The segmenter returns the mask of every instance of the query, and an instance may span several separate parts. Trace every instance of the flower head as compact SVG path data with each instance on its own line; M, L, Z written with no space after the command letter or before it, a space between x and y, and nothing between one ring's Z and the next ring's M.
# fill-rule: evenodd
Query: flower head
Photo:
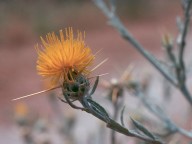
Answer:
M37 44L36 50L38 54L37 65L37 70L39 74L45 78L50 80L51 88L46 89L38 92L27 95L13 99L14 101L17 100L29 97L50 91L58 88L62 88L63 95L66 96L67 94L67 99L73 99L77 100L81 98L87 94L90 88L90 84L89 79L93 78L95 77L88 77L88 74L96 69L108 60L106 59L101 62L96 66L93 69L89 70L89 66L91 66L95 57L92 53L90 48L85 44L84 39L85 35L83 36L81 32L78 32L76 38L74 38L72 28L66 28L64 32L61 29L58 37L55 33L48 33L45 39L41 37L42 45L40 49ZM108 73L97 75L97 77L107 74ZM96 80L95 84L96 86L98 82Z
M76 38L74 38L72 27L67 29L65 29L65 34L61 29L60 32L60 36L55 35L55 33L49 33L47 34L45 39L44 40L41 36L41 39L43 46L41 49L37 47L38 56L37 65L37 70L39 74L45 78L48 78L50 81L52 86L53 86L64 83L65 82L73 81L78 75L86 75L90 73L90 71L88 68L93 62L94 58L95 58L91 51L91 49L86 45L84 41L84 37L81 32L78 32Z

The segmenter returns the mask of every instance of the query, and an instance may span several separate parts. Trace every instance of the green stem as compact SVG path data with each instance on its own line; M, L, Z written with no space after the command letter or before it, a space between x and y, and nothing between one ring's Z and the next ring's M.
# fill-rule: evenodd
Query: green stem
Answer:
M119 107L117 101L113 103L114 111L113 120L117 120L117 118ZM116 144L116 137L115 132L113 129L111 132L111 144Z

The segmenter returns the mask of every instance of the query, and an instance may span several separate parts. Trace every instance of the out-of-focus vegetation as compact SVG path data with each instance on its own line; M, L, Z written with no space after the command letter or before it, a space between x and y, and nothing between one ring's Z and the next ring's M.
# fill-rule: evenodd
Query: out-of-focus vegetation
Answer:
M92 30L96 30L101 27L105 24L105 19L101 13L98 13L97 8L95 8L89 0L0 0L0 29L1 33L0 40L0 44L5 43L11 43L15 45L22 43L28 43L32 38L36 38L37 36L46 34L49 31L53 31L70 26L80 29ZM164 15L165 12L161 10L168 7L172 7L174 12L175 0L166 1L166 4L159 2L151 0L146 1L144 0L117 0L117 6L121 8L117 12L120 16L127 19L127 18L131 21L146 19L154 19L158 14Z
M135 56L129 45L126 45L115 31L106 25L107 21L100 10L89 0L0 0L0 46L4 53L2 54L0 64L4 64L1 72L3 77L0 77L0 88L4 88L12 94L11 89L16 86L27 81L30 86L25 84L18 90L18 86L16 91L12 98L22 95L24 90L30 93L33 86L37 89L40 85L34 85L35 65L35 53L33 47L39 40L39 36L44 36L49 32L57 32L61 29L68 27L73 27L74 29L85 30L89 37L85 36L92 42L89 46L97 51L104 48L100 54L108 53L106 57L110 56L109 62L104 66L110 74L105 77L111 77L112 79L105 82L102 91L100 84L97 90L98 93L93 96L106 110L112 118L120 123L119 116L122 115L123 103L125 102L124 114L125 126L135 129L137 124L131 123L129 116L140 122L153 132L165 134L166 140L174 144L174 141L182 143L179 136L169 136L169 132L166 125L170 121L161 122L161 119L157 121L158 117L162 118L165 115L158 113L150 113L151 104L155 102L154 106L159 113L160 108L164 108L166 114L175 122L179 121L179 126L190 123L190 115L187 115L188 119L183 116L188 112L179 112L184 115L178 117L174 115L176 110L169 107L176 106L170 101L175 100L172 96L172 88L166 80L161 84L162 77L152 72L148 75L148 67L143 66L135 69L131 74L130 85L127 87L128 78L125 83L121 78L117 80L115 76L124 72L122 66L126 67L131 63L130 60ZM109 143L109 131L104 127L103 123L97 123L91 119L82 119L85 113L79 110L75 115L69 116L73 110L65 104L60 102L57 98L61 93L53 93L54 96L43 97L50 102L48 106L44 102L42 103L33 99L33 106L29 108L30 114L14 117L17 124L22 140L36 143L39 139L42 142L49 143L57 141L71 141L71 143L78 143L100 144ZM160 25L164 28L166 25L161 24L162 20L171 19L167 16L174 14L171 18L175 21L175 13L179 13L182 8L180 5L180 0L164 0L160 1L148 0L116 0L117 14L125 23L126 27L137 25L134 30L137 29L136 36L145 37L144 44L149 49L155 49L161 53L161 39L155 39L159 33L149 26ZM111 139L118 143L132 143L132 140L124 136L122 140L114 131L111 134ZM165 91L165 97L159 97L161 94L160 90L162 85L171 91L168 95ZM53 112L54 118L50 116L45 118L46 113L42 115L43 110ZM25 49L18 50L17 53L11 49L6 50L6 48L19 48L25 44ZM97 127L90 132L83 132L90 128L89 123ZM145 95L141 96L137 88L140 87ZM142 33L141 31L146 27L142 25L146 23L149 27ZM159 46L155 46L154 41L158 41ZM137 66L137 56L133 63ZM153 83L157 81L161 83L158 86ZM37 112L34 109L34 107L42 109ZM26 104L30 103L30 99L26 99ZM141 143L141 140L136 139L137 143ZM140 78L138 75L143 75L141 79ZM128 46L128 50L123 48ZM16 58L21 56L21 60ZM32 62L27 63L27 59ZM173 128L170 132L175 132ZM33 54L33 60L30 59ZM146 35L151 33L154 35ZM49 110L45 109L49 106ZM169 8L169 13L166 12ZM8 104L9 109L12 109ZM100 39L94 40L99 37ZM16 93L20 90L19 94ZM10 100L9 97L5 97ZM102 97L104 95L107 97ZM166 134L167 130L168 136Z

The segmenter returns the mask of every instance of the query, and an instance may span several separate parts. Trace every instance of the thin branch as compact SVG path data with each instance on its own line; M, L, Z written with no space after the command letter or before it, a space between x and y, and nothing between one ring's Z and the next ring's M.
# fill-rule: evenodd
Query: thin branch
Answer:
M117 88L113 88L112 91L111 95L112 101L115 96L115 100L111 102L113 102L113 107L114 111L113 116L113 120L115 120L116 122L117 118L120 104L119 106L118 101L118 93L119 89ZM116 133L113 129L111 132L111 144L116 144Z
M158 105L154 104L154 102L153 102L148 99L146 99L146 97L143 93L141 89L141 87L140 89L137 83L137 87L135 89L135 96L139 97L140 99L143 103L145 107L149 110L156 116L165 124L167 129L168 129L170 133L175 133L177 132L187 137L192 138L192 131L188 131L184 129L177 126L164 112Z
M135 131L131 131L126 128L122 126L118 123L110 118L106 113L102 107L98 104L90 99L87 99L87 97L84 97L82 101L81 100L81 104L85 107L84 108L87 110L85 111L91 114L101 120L107 124L107 127L115 131L125 135L127 136L139 138L140 139L153 144L163 144L163 142L159 139L158 138L154 139L151 138L147 136L140 134Z
M181 67L184 71L185 73L185 67L184 63L183 59L184 61L183 57L186 43L186 38L189 26L190 20L190 10L192 2L192 0L189 0L187 6L185 10L185 18L183 30L181 33L181 41L179 43L180 46L179 51L179 63ZM185 81L185 78L184 79Z
M135 49L139 52L155 67L168 81L176 87L178 88L179 84L177 78L172 75L167 68L163 65L150 53L135 39L122 23L119 19L114 12L110 11L106 4L103 0L93 0L93 1L97 7L101 10L108 19L111 25L118 30L118 31L122 36L125 39L130 42ZM180 90L192 106L192 98L185 85L183 85L182 88L180 86ZM185 39L185 32L183 36ZM184 87L186 88L183 88Z
M117 120L118 113L119 107L118 103L117 102L117 101L113 104L114 110L113 120ZM111 144L116 144L116 133L113 129L111 132Z
M123 103L124 99L122 97L122 89L118 87L113 87L111 91L112 91L111 94L112 102L114 111L112 119L116 121L118 117L118 113L120 108L121 108L121 106ZM115 144L117 143L116 140L116 133L113 129L111 132L111 144Z
M175 73L174 74L175 71L174 70L176 66L176 61L175 54L173 52L173 44L172 39L169 34L165 34L162 39L162 43L164 48L165 59L164 63L168 66L167 67L171 73L172 72L174 75ZM171 84L167 82L167 80L165 77L163 80L163 88L164 98L166 98L166 100L170 100L171 94Z
M125 27L119 19L115 14L111 12L104 2L103 0L93 0L93 1L99 9L100 8L105 15L109 20L111 25L117 29L122 36L124 38L130 42L146 59L161 72L163 76L167 78L172 84L176 86L177 84L177 82L175 78L167 71L166 67L162 66L160 62L150 53L137 41Z
M178 59L179 57L178 63L178 67L176 67L176 71L179 83L179 87L182 92L184 95L188 100L188 101L192 102L192 97L188 90L186 86L186 70L184 60L184 52L186 44L186 38L188 31L190 20L190 12L192 1L192 0L189 0L186 4L186 6L184 6L185 14L185 18L183 26L179 26L183 28L179 30L181 31L179 37L180 35L180 40L178 41L179 49L179 54Z
M154 140L150 138L143 135L139 134L135 131L131 130L129 130L125 128L116 122L111 119L110 120L107 124L107 128L108 127L118 132L131 137L135 137L150 143L155 144L162 144L165 142L160 142L162 141L155 139L157 140Z
M63 84L62 88L62 92L64 97L66 101L72 108L80 110L85 111L90 114L91 114L105 123L106 123L107 127L111 128L111 129L116 131L127 136L135 137L150 143L155 144L163 144L163 143L160 139L156 137L152 138L150 136L138 133L135 131L130 131L126 128L121 125L114 120L111 119L105 109L100 105L96 102L92 100L92 97L91 97L93 93L86 92L82 94L81 92L76 92L76 93L72 91L67 89L67 85ZM74 104L71 100L73 95L77 95L76 96L83 107L80 107ZM99 77L98 76L96 82L95 80L94 88L92 89L96 89L99 79ZM85 78L86 81L87 79L86 77L82 77L80 78ZM71 82L70 84L72 84ZM79 85L81 85L80 83ZM94 90L93 91L94 93ZM117 95L118 97L118 94Z

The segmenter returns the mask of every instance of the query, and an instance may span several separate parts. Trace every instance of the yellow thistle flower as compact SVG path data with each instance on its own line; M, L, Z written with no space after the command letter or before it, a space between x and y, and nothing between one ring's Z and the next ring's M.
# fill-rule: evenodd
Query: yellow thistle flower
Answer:
M90 48L85 44L84 39L85 35L83 36L81 32L78 32L76 38L74 38L72 28L66 28L64 34L62 30L60 30L60 35L58 36L54 34L56 33L48 33L45 39L44 40L41 36L41 40L43 45L40 49L37 44L36 48L38 55L37 66L37 70L40 75L49 80L50 80L51 88L41 91L13 99L14 100L18 100L24 98L25 98L46 92L53 90L57 88L61 88L64 84L72 84L79 80L80 77L83 77L86 82L88 78L88 74L93 71L99 67L108 60L106 59L104 60L92 69L90 70L87 68L92 65L94 58L95 60L95 55L93 55ZM104 74L100 74L102 75L97 75L99 76L106 75Z
M95 57L92 53L90 48L85 44L84 39L81 32L78 32L76 38L74 38L72 28L67 28L69 29L65 29L65 35L61 29L60 32L60 37L59 37L53 33L48 33L45 40L41 36L41 40L44 48L41 48L41 50L37 47L38 56L37 65L37 70L39 74L45 78L46 78L50 79L52 87L53 86L59 85L65 82L74 81L72 80L76 77L74 76L81 74L86 75L90 73L90 69L89 71L88 68L92 63Z

